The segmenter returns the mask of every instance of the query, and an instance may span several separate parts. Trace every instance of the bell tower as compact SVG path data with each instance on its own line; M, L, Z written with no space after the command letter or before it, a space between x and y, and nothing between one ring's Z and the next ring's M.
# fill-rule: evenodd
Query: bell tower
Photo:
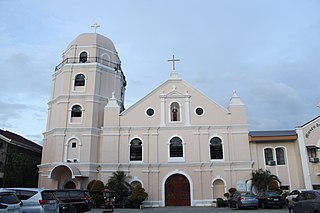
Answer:
M124 99L126 84L125 76L121 68L121 62L117 52L113 43L110 39L95 32L81 34L70 43L63 54L61 63L55 67L55 71L52 78L52 88L51 99L48 104L48 109L47 128L44 134L44 144L42 162L40 169L41 177L45 174L49 174L46 181L51 183L45 187L54 187L63 188L62 183L54 178L63 170L55 168L55 164L60 165L65 165L70 171L71 165L84 177L89 176L89 171L93 169L88 167L93 162L97 162L99 145L99 134L104 122L104 112L104 108L108 103L110 98L118 103L120 107L120 111L124 111ZM88 173L80 172L84 169Z

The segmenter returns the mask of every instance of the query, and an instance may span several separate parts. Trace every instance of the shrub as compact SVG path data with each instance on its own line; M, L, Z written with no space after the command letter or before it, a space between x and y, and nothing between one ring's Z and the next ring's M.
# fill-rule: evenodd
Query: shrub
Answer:
M102 193L102 192L104 189L104 183L100 180L94 180L90 181L87 187L88 191L89 191L92 202L92 205L95 207L102 206L104 203L104 199Z
M235 188L231 188L227 191L231 194L229 195L232 195L238 190Z
M228 200L230 196L230 194L229 193L224 193L224 198L225 196Z
M145 191L146 190L139 185L136 185L132 191L131 194L128 199L129 199L130 202L132 206L133 207L137 208L140 207L140 206L145 199L147 199L148 195Z
M228 205L227 201L226 201L221 198L217 198L217 207L224 207L228 206Z

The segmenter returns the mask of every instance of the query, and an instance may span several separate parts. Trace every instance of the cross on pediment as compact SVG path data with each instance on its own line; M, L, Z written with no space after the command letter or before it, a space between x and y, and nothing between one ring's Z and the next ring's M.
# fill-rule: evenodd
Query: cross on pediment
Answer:
M172 62L173 66L173 70L175 70L175 62L180 61L180 59L175 59L174 54L172 58L173 59L169 59L168 62Z

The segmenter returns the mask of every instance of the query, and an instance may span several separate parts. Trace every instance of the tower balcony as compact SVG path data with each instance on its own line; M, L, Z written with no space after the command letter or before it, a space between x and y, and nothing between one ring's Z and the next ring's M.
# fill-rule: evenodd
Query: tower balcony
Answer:
M121 65L120 63L115 63L111 61L98 57L91 57L83 58L75 57L72 57L64 59L60 64L59 64L55 67L55 71L57 71L61 69L64 65L69 64L77 64L94 63L99 63L106 66L113 68L114 68L115 71L119 71L118 70L122 72Z

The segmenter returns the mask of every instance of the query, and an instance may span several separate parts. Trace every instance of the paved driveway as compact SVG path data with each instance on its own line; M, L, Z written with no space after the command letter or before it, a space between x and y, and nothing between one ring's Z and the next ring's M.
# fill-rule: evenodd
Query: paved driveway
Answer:
M161 207L159 208L146 208L139 210L141 209L115 209L115 213L135 213L133 212L142 213L204 213L208 212L213 213L217 212L218 213L270 213L281 213L288 212L288 208L278 209L256 209L258 210L252 209L238 210L227 208L202 207ZM94 209L90 212L95 213L102 213L105 211L102 209Z

